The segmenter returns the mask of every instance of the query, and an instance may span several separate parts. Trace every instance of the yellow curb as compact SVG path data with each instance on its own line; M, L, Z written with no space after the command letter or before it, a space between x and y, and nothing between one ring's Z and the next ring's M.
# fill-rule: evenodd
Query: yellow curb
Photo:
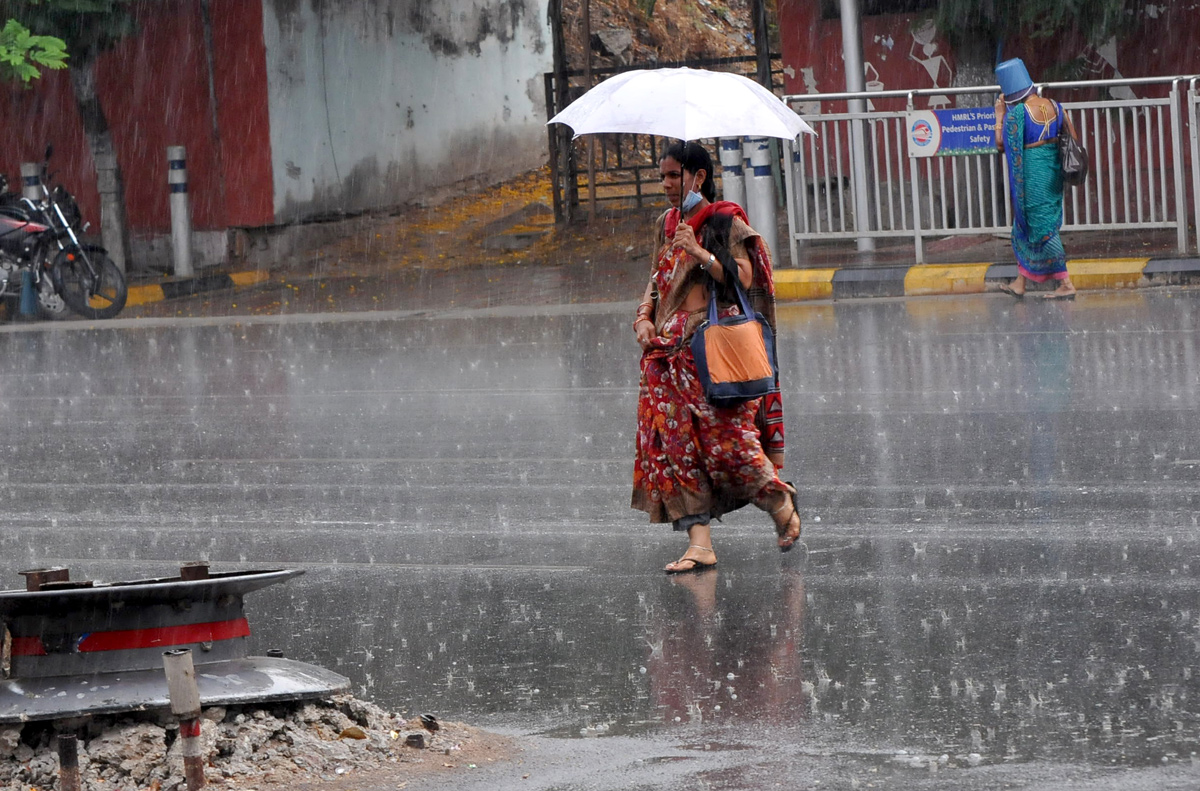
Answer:
M778 270L774 273L776 296L781 299L802 300L825 299L831 298L833 293L832 280L838 270L833 267L823 269L800 269Z
M144 285L142 286L134 286L129 288L125 305L128 307L152 303L165 300L165 293L160 285Z
M982 293L985 289L985 278L991 263L979 263L977 264L915 265L909 268L905 278L905 296L965 293Z
M269 272L265 270L254 270L248 271L231 273L229 276L235 286L245 286L254 285L268 281L270 278Z
M1069 276L1077 289L1135 288L1143 276L1143 270L1150 258L1118 258L1116 259L1085 259L1068 261L1067 266Z

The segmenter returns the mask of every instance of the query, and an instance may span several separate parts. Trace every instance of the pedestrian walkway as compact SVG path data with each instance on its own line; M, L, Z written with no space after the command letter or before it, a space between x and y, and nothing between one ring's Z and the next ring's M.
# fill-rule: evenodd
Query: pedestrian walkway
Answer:
M555 227L549 208L549 179L540 170L504 184L427 207L384 216L366 216L348 220L345 238L276 262L246 264L184 280L134 275L126 315L190 315L226 311L256 313L385 309L624 301L639 298L652 253L652 223L662 208L602 210L595 221ZM1017 274L1008 239L998 235L952 236L925 240L925 263L918 266L909 240L879 240L875 251L861 252L854 241L817 242L801 246L796 262L790 260L786 228L779 228L780 250L775 251L777 292L780 301L935 295L989 292ZM1080 291L1186 283L1200 277L1200 257L1178 255L1173 231L1064 233L1071 277Z

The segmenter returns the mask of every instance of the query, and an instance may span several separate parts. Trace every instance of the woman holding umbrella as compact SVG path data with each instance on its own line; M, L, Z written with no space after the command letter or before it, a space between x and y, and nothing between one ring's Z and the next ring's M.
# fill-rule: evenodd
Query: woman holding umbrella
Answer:
M673 207L658 219L656 253L650 278L634 322L634 332L643 349L632 506L649 514L652 523L671 523L676 531L687 531L690 542L684 555L664 568L670 574L703 570L717 564L711 537L710 521L751 502L769 514L774 522L781 551L789 551L801 534L801 520L795 503L795 488L777 477L783 462L782 408L778 392L733 408L714 407L706 400L688 341L705 318L710 288L717 288L721 316L737 311L727 279L734 271L749 295L751 306L774 325L774 291L770 253L738 204L715 201L712 158L702 145L691 142L670 146L659 165L664 190Z

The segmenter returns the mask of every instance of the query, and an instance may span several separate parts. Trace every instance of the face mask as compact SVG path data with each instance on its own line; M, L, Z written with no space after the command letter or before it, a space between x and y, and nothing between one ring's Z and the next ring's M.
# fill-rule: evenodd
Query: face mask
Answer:
M691 190L683 199L681 205L681 212L686 214L700 204L703 199L702 195L694 190Z

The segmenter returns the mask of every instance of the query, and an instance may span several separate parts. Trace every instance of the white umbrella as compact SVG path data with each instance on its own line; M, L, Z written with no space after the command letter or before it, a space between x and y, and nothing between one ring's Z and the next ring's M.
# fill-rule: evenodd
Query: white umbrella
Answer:
M804 133L816 134L812 127L770 91L740 74L685 68L634 70L618 74L598 84L546 123L564 123L572 128L576 137L586 134L607 133L651 134L683 140L754 135L793 139Z

